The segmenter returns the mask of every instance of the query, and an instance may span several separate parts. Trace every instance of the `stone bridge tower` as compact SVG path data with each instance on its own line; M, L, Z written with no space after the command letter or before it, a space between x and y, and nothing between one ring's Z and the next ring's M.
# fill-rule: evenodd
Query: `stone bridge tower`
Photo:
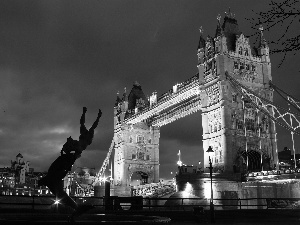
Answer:
M136 81L127 97L126 89L121 100L118 95L114 110L114 121L115 139L114 170L114 184L118 193L114 193L119 196L126 196L130 195L130 184L131 178L134 173L137 173L141 175L143 183L157 183L159 180L159 145L160 129L151 125L151 121L139 122L135 124L127 124L126 119L137 113L149 105L148 99L145 96L140 85Z
M239 82L253 91L257 94L273 102L273 93L269 86L269 81L272 79L271 74L271 65L269 55L269 48L263 36L262 30L260 27L260 41L257 47L251 48L249 40L239 29L237 21L232 13L226 15L222 25L219 17L215 36L204 38L202 29L200 29L200 38L198 48L198 64L200 88L202 108L204 166L208 167L208 156L206 152L209 146L213 146L214 154L212 159L215 172L237 172L244 173L248 171L259 171L273 168L277 160L277 149L275 125L270 119L250 105L230 84L225 75L228 74Z

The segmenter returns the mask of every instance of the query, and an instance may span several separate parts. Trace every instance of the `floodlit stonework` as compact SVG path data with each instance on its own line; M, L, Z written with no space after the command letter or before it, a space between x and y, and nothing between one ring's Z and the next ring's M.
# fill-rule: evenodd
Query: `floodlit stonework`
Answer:
M208 157L206 151L211 145L215 153L212 159L215 172L241 172L267 170L274 168L277 163L277 149L275 125L270 119L254 107L251 103L246 101L232 86L226 77L226 73L228 74L241 84L247 87L255 93L273 102L273 92L269 85L271 78L271 65L269 55L269 48L264 38L261 30L259 46L252 48L248 38L240 31L236 20L232 14L227 14L222 25L219 17L215 38L208 36L205 40L203 36L203 29L200 30L200 39L198 49L198 64L202 111L203 142L204 156L205 163L204 167L208 166Z
M157 183L159 180L159 147L160 129L156 127L153 127L149 121L141 122L134 124L126 124L125 119L135 114L149 104L139 84L135 83L129 95L125 92L122 99L118 98L115 107L115 143L114 166L114 186L127 187L130 185L131 178L134 173L140 173L144 183Z
M131 91L127 97L126 89L121 99L118 95L114 110L114 185L124 188L128 187L133 173L140 173L144 183L159 182L159 149L160 127L201 110L202 116L204 161L204 168L208 167L208 156L206 151L210 145L214 152L212 158L214 172L228 174L275 169L278 162L275 123L264 113L257 109L254 104L260 104L256 98L246 99L242 93L237 90L229 80L229 76L240 85L245 86L255 94L273 102L273 91L268 84L271 79L271 65L269 55L269 48L263 36L263 30L260 29L260 40L258 46L254 47L250 46L249 39L240 31L236 20L232 14L227 13L222 24L219 16L215 37L208 36L204 39L203 28L200 29L200 38L197 52L198 62L198 73L186 81L176 84L167 92L159 96L154 91L150 97L146 98L139 83L135 82ZM269 115L273 115L272 108L267 108ZM108 155L112 152L112 147Z

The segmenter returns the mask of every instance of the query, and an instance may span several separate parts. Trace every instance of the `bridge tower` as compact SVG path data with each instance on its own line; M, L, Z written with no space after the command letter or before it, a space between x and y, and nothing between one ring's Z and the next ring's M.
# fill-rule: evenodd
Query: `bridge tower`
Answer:
M157 183L159 180L159 143L160 131L159 127L152 127L150 119L146 121L135 123L137 124L130 124L126 123L126 119L135 115L145 108L149 106L149 101L145 96L139 83L135 82L128 96L127 97L126 89L121 99L118 95L114 109L115 152L114 157L114 184L116 188L115 191L115 195L122 196L130 196L130 184L131 178L134 173L140 174L142 178L142 183Z
M226 78L227 73L239 82L253 91L257 94L273 102L273 92L269 85L271 78L271 66L269 54L269 48L266 41L263 36L263 31L260 27L260 40L257 47L251 48L249 40L239 29L237 21L232 13L227 13L222 24L218 15L216 34L212 37L208 36L204 38L202 29L200 29L200 37L197 54L198 58L198 65L202 111L204 163L205 169L208 165L208 156L206 152L209 146L213 146L214 154L212 158L215 172L237 172L244 173L248 171L259 171L274 168L274 165L277 161L277 149L275 125L269 118L257 110L238 93L234 89Z

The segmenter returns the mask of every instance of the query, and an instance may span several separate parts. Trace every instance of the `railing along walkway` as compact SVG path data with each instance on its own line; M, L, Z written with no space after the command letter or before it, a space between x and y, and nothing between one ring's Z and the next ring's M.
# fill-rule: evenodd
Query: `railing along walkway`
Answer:
M209 208L209 199L197 198L157 198L127 197L119 197L113 196L111 201L107 201L107 198L101 197L72 197L78 203L91 204L100 209L107 209L104 204L110 204L110 210L142 210L151 211L176 210L185 211L192 210L198 207L208 210ZM300 209L300 198L246 198L244 199L214 199L214 205L216 210L233 209ZM58 209L67 208L60 204L55 204L55 196L29 196L11 195L9 196L0 196L0 209L20 209L43 210L48 210L57 211Z

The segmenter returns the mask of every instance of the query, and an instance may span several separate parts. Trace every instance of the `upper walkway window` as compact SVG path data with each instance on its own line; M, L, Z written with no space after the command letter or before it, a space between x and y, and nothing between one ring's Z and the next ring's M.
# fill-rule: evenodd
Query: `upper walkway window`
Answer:
M137 143L144 143L144 137L142 135L138 135L137 138Z
M242 55L243 53L242 47L239 47L239 54Z

